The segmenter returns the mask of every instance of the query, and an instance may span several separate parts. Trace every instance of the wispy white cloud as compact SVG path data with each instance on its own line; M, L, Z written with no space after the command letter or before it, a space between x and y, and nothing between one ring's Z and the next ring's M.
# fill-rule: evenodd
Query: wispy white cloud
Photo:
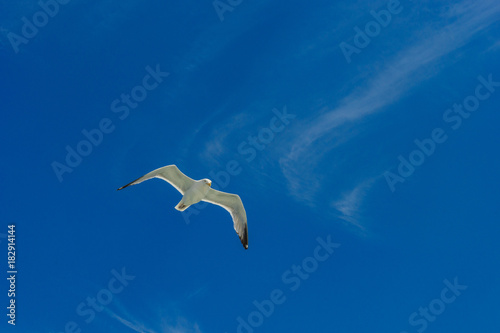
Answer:
M450 16L452 12L462 16L457 18L455 22L434 32L432 37L428 38L409 47L396 55L378 75L361 91L354 91L340 102L338 107L325 113L314 120L305 133L296 141L288 158L295 161L309 145L333 129L347 122L356 120L373 113L392 103L412 87L426 78L437 73L415 73L425 66L458 48L471 39L474 34L498 20L498 14L500 10L500 3L487 1L481 2L474 2L474 6L470 7L473 2L467 1L453 7L446 15Z
M424 80L438 73L435 65L445 56L466 44L479 32L498 20L500 5L499 1L472 1L466 0L449 8L443 15L449 24L439 27L425 28L425 35L417 32L417 41L395 54L365 86L354 90L338 102L336 107L317 111L316 116L295 129L297 134L291 145L290 151L280 162L283 173L287 179L291 193L299 198L313 198L315 193L321 189L317 186L309 187L306 194L302 184L319 184L319 178L327 176L319 172L311 172L322 160L326 154L346 143L356 135L350 130L367 116L377 113L400 99L412 88ZM337 207L352 215L362 197L356 187L344 200L337 203ZM339 140L325 142L325 137L331 140L332 136ZM363 170L377 174L381 170ZM373 174L366 174L362 177L373 177Z
M105 309L105 313L111 318L126 327L138 333L202 333L202 332L197 322L191 322L183 316L179 314L179 310L177 306L171 304L165 307L159 306L154 310L150 312L151 316L143 320L137 318L137 316L131 314L119 300L115 300L118 310L120 314L108 308Z
M217 125L213 127L211 131L207 136L204 143L204 149L200 156L204 161L209 161L213 162L228 151L228 143L232 137L231 135L237 133L250 123L254 123L253 122L250 112L238 112L237 114L230 116L226 119L219 121ZM229 148L233 148L232 144Z
M272 112L274 107L261 102L254 102L235 112L233 107L226 105L215 112L211 115L194 130L189 133L183 141L183 153L186 157L191 151L194 145L199 150L198 157L203 164L213 168L223 168L228 160L241 157L237 147L251 135L254 137L261 128L269 125L269 120L276 115Z
M500 48L500 40L495 43L489 48L488 49L486 52L494 51L498 51Z
M359 211L363 202L364 198L367 194L374 182L374 179L365 180L348 191L342 193L341 198L335 200L331 203L332 207L336 209L340 213L339 218L355 226L363 231L366 231L366 227L362 225L359 219Z
M191 323L186 320L187 319L182 318L178 318L175 324L170 324L166 323L164 327L162 333L202 333L197 323Z
M142 333L157 333L156 331L152 330L149 329L144 326L144 324L139 323L134 320L134 322L128 320L120 316L113 312L109 311L106 312L113 318L127 327L137 332Z
M193 298L199 297L205 294L209 288L208 289L209 283L207 283L193 290L186 294L185 298L186 300L190 300Z

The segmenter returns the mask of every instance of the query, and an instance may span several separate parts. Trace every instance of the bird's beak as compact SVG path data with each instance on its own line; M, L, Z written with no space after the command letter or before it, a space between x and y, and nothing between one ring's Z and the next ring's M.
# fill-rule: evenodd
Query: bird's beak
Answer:
M208 185L211 187L212 183L210 182Z

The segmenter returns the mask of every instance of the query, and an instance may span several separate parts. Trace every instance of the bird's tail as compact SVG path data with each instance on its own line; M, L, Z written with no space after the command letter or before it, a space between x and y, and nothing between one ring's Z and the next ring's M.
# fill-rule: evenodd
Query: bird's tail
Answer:
M180 201L175 207L175 209L179 211L183 211L189 207L189 206L184 204L181 199L181 203Z

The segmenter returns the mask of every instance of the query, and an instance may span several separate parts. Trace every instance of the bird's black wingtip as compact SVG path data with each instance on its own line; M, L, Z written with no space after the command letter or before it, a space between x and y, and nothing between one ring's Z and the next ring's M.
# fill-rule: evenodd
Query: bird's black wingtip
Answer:
M134 184L141 178L143 177L141 177L137 179L117 189L117 190L121 190L129 186Z
M240 238L242 244L245 250L249 249L248 248L248 230L246 227L243 235L244 236Z
M131 185L133 182L130 183L119 188L116 190L121 190Z
M116 191L121 190L129 186L131 184L126 184L128 185L125 185L117 189L118 190Z

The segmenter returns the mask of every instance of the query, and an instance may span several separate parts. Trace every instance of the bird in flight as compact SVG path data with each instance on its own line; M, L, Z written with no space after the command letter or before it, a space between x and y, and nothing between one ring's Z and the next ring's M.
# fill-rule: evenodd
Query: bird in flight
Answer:
M166 181L178 190L183 196L181 200L174 208L180 211L183 211L192 205L202 201L208 202L222 207L228 211L231 215L233 220L234 228L240 239L245 249L248 249L248 232L246 212L242 202L238 195L219 191L211 188L212 182L208 179L204 179L196 181L185 175L178 169L176 165L168 165L152 171L128 184L117 189L121 190L131 185L135 185L152 178L159 178Z

